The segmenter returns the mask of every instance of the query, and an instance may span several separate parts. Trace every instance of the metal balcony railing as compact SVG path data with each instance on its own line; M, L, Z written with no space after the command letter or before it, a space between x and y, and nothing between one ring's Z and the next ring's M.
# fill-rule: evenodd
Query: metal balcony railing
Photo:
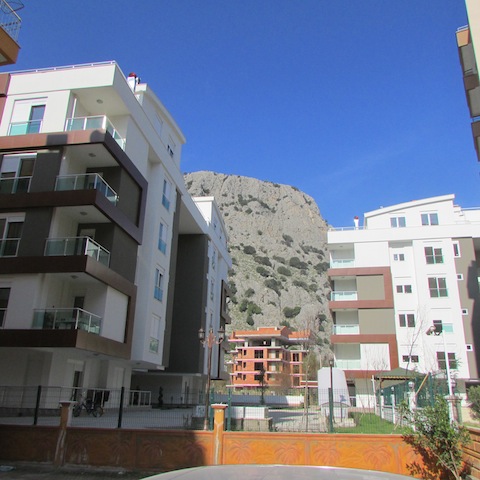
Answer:
M87 255L93 258L108 267L110 258L110 252L86 235L79 237L53 238L46 239L45 256L64 256Z
M16 257L18 253L18 249L20 238L8 238L6 239L0 239L0 257Z
M19 34L21 26L21 19L18 15L12 8L10 4L5 0L0 0L0 25L8 34L13 40L17 41Z
M34 309L33 329L49 329L72 330L78 329L86 331L90 333L99 334L101 327L101 317L80 308L74 308L70 309Z
M0 194L7 194L24 193L29 191L31 179L31 176L26 176L24 177L18 177L0 178Z
M58 176L56 180L55 189L56 191L83 190L94 189L98 190L115 206L118 200L118 195L99 174L92 173L90 174L84 174L72 175Z
M120 146L123 149L125 149L125 139L123 139L110 121L107 116L101 116L74 117L67 120L65 130L68 131L84 130L95 129L100 129L105 130L112 135L112 136Z

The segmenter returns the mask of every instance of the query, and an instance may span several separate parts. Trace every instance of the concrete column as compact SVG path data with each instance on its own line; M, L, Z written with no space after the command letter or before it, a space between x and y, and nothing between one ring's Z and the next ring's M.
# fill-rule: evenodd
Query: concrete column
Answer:
M213 465L221 465L223 462L223 439L225 420L225 411L227 408L227 404L213 404L212 407L214 411L213 445Z

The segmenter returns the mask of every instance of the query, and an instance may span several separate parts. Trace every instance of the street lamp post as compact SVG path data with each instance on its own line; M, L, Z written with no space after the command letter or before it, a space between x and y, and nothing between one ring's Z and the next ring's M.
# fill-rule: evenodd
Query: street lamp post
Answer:
M225 335L225 330L222 328L219 329L218 334L218 340L215 335L211 326L207 335L206 336L204 329L200 328L198 335L199 340L202 345L207 347L208 351L207 375L207 379L205 393L205 409L204 430L208 430L209 422L209 399L211 380L211 372L212 354L212 350L214 345L220 345L224 341Z
M448 399L448 405L450 421L454 423L455 419L452 402L454 398L453 394L452 381L451 375L448 355L446 341L444 334L442 325L433 325L426 331L427 335L441 336L443 341L445 359L446 367L446 377L448 390L449 394Z

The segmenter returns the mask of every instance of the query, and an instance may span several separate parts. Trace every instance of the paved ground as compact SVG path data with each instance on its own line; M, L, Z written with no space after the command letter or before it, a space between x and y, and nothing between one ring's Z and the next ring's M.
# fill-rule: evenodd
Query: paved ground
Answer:
M59 480L94 480L107 479L130 480L138 480L160 472L133 472L121 470L107 469L96 469L89 467L55 467L51 465L30 463L0 462L0 480L48 480L52 479Z

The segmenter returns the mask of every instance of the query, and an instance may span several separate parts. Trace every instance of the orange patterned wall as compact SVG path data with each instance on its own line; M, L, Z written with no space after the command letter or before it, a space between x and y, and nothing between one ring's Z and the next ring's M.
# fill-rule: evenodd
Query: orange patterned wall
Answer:
M404 443L400 435L305 434L284 433L267 433L228 432L224 433L224 464L263 464L318 465L369 469L409 475L407 464L419 459L408 445Z
M324 465L370 469L407 474L406 464L416 458L410 447L403 442L401 436L317 434L242 432L222 432L219 437L223 445L223 454L219 463L232 464L254 464ZM76 465L107 466L158 472L187 467L213 464L214 432L191 431L119 430L67 428L66 445L62 463ZM59 429L49 427L5 426L0 426L0 457L4 460L54 462Z

